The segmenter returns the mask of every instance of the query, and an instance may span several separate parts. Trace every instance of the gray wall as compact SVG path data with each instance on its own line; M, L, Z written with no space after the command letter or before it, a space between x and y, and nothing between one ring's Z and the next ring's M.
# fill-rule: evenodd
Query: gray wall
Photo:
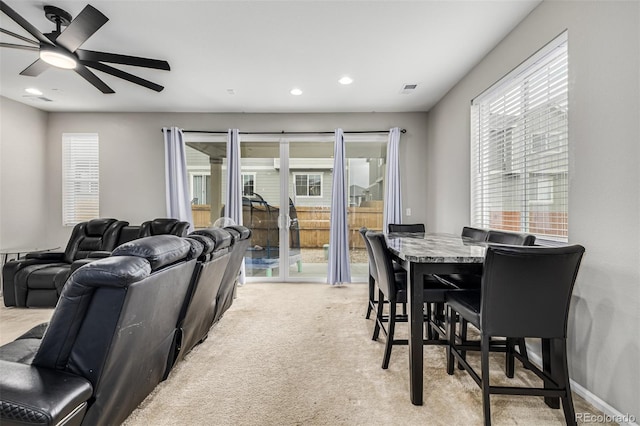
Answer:
M161 128L167 126L176 126L189 130L225 130L229 128L238 128L242 131L331 131L338 127L348 130L383 130L396 126L407 128L407 133L402 135L400 153L406 172L403 185L405 207L412 208L411 221L426 221L426 201L422 194L426 175L424 164L426 145L426 113L364 113L342 114L230 114L182 113L50 113L47 137L47 207L46 226L51 230L50 242L64 245L70 234L70 229L61 226L61 135L65 132L97 132L100 139L100 214L104 217L114 217L138 224L147 219L165 216L164 155Z
M46 169L46 135L48 114L39 110L0 96L0 248L44 248L47 242L47 226L48 208L45 195Z
M621 412L640 418L640 348L640 210L639 205L640 183L639 165L640 127L640 2L581 2L545 1L535 10L438 103L428 114L427 185L427 222L430 230L458 232L470 219L469 132L469 104L473 98L565 29L569 31L569 118L570 152L569 242L583 244L587 249L574 292L569 323L570 371L572 379Z

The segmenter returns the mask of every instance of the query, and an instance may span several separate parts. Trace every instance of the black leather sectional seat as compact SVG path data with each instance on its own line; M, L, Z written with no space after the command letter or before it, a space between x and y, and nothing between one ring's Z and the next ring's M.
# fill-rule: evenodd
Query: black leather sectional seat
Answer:
M39 424L45 425L64 424L108 425L121 423L169 373L175 363L206 337L214 319L220 288L234 285L240 268L229 271L231 258L236 249L244 250L243 244L232 244L231 232L224 229L211 229L183 237L163 235L140 238L117 247L109 257L87 263L73 272L65 284L49 324L36 327L14 341L0 348L0 425ZM251 232L240 226L239 232L249 237ZM232 283L224 282L230 276Z
M72 271L95 258L107 257L115 247L132 240L148 236L168 234L185 237L190 223L171 219L160 218L148 221L139 226L130 226L128 222L110 218L100 218L77 224L73 230L64 252L47 252L29 253L22 259L8 262L4 266L2 272L3 297L5 306L28 307L54 307L64 284Z
M47 252L29 253L22 259L5 263L3 270L3 297L5 306L30 307L49 307L54 306L70 273L71 265L74 261L88 257L91 252L98 251L111 251L116 247L121 229L129 223L127 222L103 218L81 223L75 226L64 252Z

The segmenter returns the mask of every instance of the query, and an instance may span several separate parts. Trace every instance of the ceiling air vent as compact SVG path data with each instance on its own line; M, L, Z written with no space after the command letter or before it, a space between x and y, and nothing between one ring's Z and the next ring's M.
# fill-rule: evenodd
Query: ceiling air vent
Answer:
M413 92L417 87L417 84L404 84L401 89L400 92L402 94L409 94Z

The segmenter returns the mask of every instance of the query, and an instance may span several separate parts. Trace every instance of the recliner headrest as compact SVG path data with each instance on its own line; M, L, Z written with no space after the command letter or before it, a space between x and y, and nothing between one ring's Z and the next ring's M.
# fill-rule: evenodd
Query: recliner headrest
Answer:
M86 234L89 236L102 236L106 231L109 227L111 225L118 220L111 218L100 218L96 219L88 220L86 227Z
M202 256L210 255L209 254L214 251L215 247L215 242L211 238L201 235L194 234L190 234L185 238L195 240L199 242L203 247L201 255Z
M240 225L231 225L223 228L227 230L232 229L236 231L240 234L240 239L248 239L251 235L251 230L248 228L244 226Z
M214 243L214 251L216 251L225 248L230 247L232 243L232 238L231 234L223 229L219 228L206 228L208 229L203 229L192 232L190 235L201 235L210 238Z
M160 235L156 236L145 237L126 243L118 247L113 251L112 256L132 256L141 257L147 259L153 271L183 259L187 260L198 257L202 250L202 245L196 241L187 239L172 235Z
M131 284L140 281L148 276L152 272L151 264L149 260L139 256L117 257L112 256L87 263L75 271L70 279L77 283L81 283L86 287L98 287L102 286L117 287L127 287ZM70 289L64 294L70 296L76 296L79 290L74 287Z
M157 235L167 235L165 234L176 235L182 237L186 236L186 234L190 226L190 222L185 222L174 218L156 218L156 219L142 223L140 231L140 235L141 237Z

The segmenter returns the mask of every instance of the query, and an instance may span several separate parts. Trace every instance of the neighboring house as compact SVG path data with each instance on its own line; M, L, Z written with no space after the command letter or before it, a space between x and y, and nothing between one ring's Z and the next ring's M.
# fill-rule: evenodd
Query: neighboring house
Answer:
M289 196L296 206L330 207L331 202L333 158L291 158L290 162L289 187ZM280 159L260 158L242 158L242 166L243 196L252 196L255 192L271 205L279 205L280 175ZM187 165L191 200L193 205L211 205L212 201L211 193L212 185L218 185L222 188L220 206L224 203L226 184L226 160L222 160L218 178L211 176L211 164L209 156L187 145ZM349 198L349 205L358 207L363 201L382 200L383 193L381 172L384 173L384 162L379 159L357 159L347 159ZM365 187L350 181L370 184Z

